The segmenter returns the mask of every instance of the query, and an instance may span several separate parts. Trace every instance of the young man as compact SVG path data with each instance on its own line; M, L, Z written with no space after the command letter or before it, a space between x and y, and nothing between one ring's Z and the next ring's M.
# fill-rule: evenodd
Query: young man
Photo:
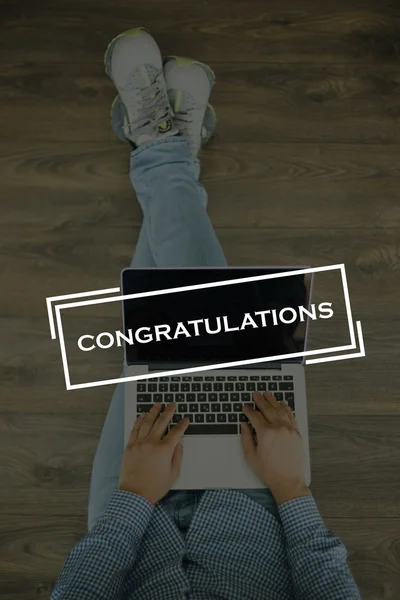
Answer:
M179 474L183 451L181 440L189 423L184 419L165 435L176 407L156 405L136 421L125 451L123 432L124 408L124 387L120 384L116 389L103 430L93 467L89 506L89 534L77 544L70 554L52 594L52 600L169 600L192 599L267 600L271 599L352 600L361 598L346 563L346 552L342 543L326 529L304 479L304 457L301 440L294 417L288 406L277 402L270 393L253 395L257 411L250 407L242 408L258 435L255 443L248 423L242 423L242 445L247 461L267 487L257 490L169 491ZM215 78L210 68L198 62L172 57L163 64L160 52L153 38L142 28L123 33L111 43L105 56L106 68L119 93L113 105L113 127L117 134L132 145L130 176L145 217L131 266L149 267L225 266L226 260L206 212L207 194L199 182L198 151L210 136L215 124L215 114L207 102Z

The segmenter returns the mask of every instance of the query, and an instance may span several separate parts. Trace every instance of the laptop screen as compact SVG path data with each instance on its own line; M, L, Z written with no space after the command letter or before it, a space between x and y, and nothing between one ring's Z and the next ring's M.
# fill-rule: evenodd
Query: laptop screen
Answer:
M123 300L124 335L129 341L125 343L126 364L176 363L212 364L294 353L304 351L306 332L306 316L299 314L299 306L308 307L309 296L304 274L280 278L270 279L140 298ZM123 295L264 275L292 270L295 268L209 268L127 269L122 272L122 287ZM282 309L286 309L284 321L278 318ZM296 361L301 363L302 357L296 357Z

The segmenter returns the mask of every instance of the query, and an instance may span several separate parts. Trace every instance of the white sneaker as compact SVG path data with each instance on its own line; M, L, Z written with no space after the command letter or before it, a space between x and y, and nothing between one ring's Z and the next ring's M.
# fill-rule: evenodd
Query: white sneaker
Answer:
M187 137L190 150L196 156L200 150L204 133L203 126L211 90L215 82L215 75L209 66L194 60L182 57L170 56L164 62L164 74L166 82L169 100L175 116L173 121L181 134ZM214 123L215 128L215 115L213 111Z
M178 128L174 125L172 109L168 97L161 54L157 44L151 35L144 28L137 28L125 32L116 37L109 45L106 51L104 60L107 73L113 81L121 99L124 112L124 131L126 138L137 146L143 143L156 139L178 134Z

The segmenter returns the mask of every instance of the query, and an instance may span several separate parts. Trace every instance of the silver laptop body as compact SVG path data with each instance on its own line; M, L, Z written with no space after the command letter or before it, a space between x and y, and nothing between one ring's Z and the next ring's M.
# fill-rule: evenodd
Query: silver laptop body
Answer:
M134 376L150 373L160 373L159 377L125 383L125 417L124 430L126 443L138 413L138 407L146 406L139 401L145 393L148 399L149 385L153 395L163 393L167 389L179 387L179 391L172 391L176 404L198 404L200 410L201 404L197 399L203 388L218 387L218 394L235 394L237 386L241 395L243 384L246 392L248 387L259 389L260 383L282 399L290 398L289 404L294 411L303 442L306 459L306 480L308 485L311 481L306 392L304 361L302 356L298 361L262 363L237 367L188 372L163 380L162 373L177 369L186 369L196 365L183 363L177 364L125 364L125 377ZM224 488L244 489L265 488L263 482L254 474L245 461L238 426L233 433L198 433L194 435L185 434L183 440L184 452L180 476L172 489L201 489ZM131 277L139 276L144 269L125 269L121 275ZM182 395L176 398L182 386L186 389L185 394L190 393L192 402L182 402ZM220 402L220 412L215 412L216 430L225 424L217 420L222 418L222 406L226 403ZM289 270L289 267L265 267L265 272ZM254 269L250 267L241 269L245 278L247 269ZM188 429L202 425L193 422ZM304 334L306 342L308 326ZM307 301L310 302L310 288ZM229 392L225 392L225 387L229 387ZM127 293L122 285L123 294ZM158 395L154 401L160 400Z

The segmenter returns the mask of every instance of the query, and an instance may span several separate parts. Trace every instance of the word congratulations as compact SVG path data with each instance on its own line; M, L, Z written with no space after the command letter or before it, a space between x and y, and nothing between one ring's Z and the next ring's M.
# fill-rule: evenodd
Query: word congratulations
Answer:
M155 325L151 327L142 326L135 330L128 329L125 334L119 330L113 333L101 332L97 336L89 335L83 335L78 340L78 347L85 352L94 350L95 348L108 349L114 345L121 346L124 341L131 346L136 343L143 344L165 340L175 340L181 336L188 338L195 337L206 334L211 335L241 331L250 326L254 329L270 325L275 326L282 324L291 324L298 320L303 323L306 317L315 320L319 318L328 319L333 316L332 303L322 302L316 308L315 304L310 305L310 310L300 305L297 310L292 307L282 308L279 312L275 309L258 311L252 313L245 313L239 325L232 327L228 320L228 316L222 316L200 319L177 323L173 328L167 324Z

